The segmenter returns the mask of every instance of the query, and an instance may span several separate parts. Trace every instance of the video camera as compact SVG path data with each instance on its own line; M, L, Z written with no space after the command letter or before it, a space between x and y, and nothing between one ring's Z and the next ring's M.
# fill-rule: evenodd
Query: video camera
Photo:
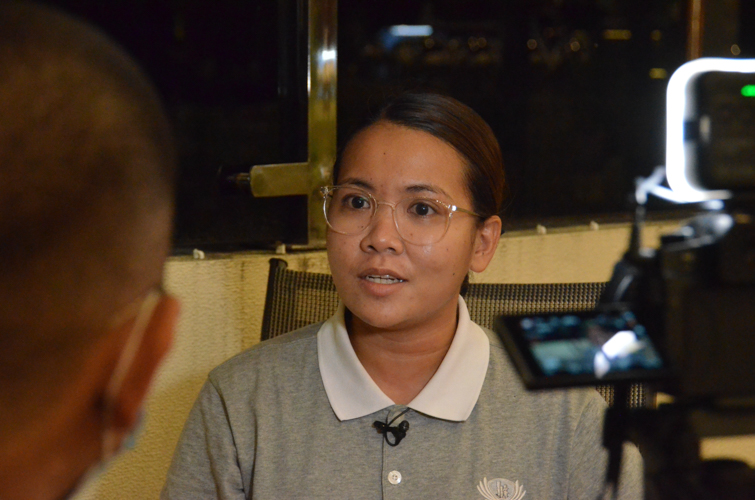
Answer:
M616 383L618 406L607 412L604 441L612 454L620 453L620 442L631 437L644 451L646 474L646 498L656 500L674 498L755 499L755 474L746 464L727 462L710 463L699 460L699 437L755 433L755 60L703 58L682 65L670 78L667 93L667 129L666 164L648 178L637 180L635 220L627 252L617 264L595 311L545 316L499 317L494 325L528 389ZM642 249L640 236L648 193L676 203L700 203L701 212L672 234L662 236L659 250ZM657 409L626 410L621 396L630 382L645 382L674 397L674 403ZM615 456L609 473L619 476Z

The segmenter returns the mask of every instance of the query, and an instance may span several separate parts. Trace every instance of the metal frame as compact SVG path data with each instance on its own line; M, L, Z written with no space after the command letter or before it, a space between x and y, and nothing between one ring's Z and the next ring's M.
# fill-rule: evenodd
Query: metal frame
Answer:
M308 248L318 248L325 245L326 224L321 211L321 197L319 189L330 182L336 157L336 106L337 74L337 0L308 0L308 67L307 84L308 106L308 162L302 163L256 165L251 168L249 178L252 194L256 197L270 197L304 195L308 197Z

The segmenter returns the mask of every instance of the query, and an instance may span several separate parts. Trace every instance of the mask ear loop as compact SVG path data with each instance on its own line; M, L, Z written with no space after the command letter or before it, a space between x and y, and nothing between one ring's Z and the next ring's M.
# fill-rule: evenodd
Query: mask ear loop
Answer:
M151 290L143 300L126 344L120 356L106 389L104 400L104 426L102 436L101 460L105 462L111 459L117 452L120 445L116 435L110 428L114 404L127 374L142 343L144 335L153 315L155 309L164 295L162 291Z

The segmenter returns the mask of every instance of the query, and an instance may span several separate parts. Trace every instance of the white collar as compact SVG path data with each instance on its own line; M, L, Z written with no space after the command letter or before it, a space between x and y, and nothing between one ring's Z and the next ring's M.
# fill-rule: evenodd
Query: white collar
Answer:
M436 418L453 421L465 421L471 413L478 399L487 371L490 350L489 339L481 327L471 321L464 300L459 296L457 329L450 347L440 366L429 382L408 406L414 410ZM342 421L362 417L396 404L385 395L369 375L355 354L346 329L344 317L345 308L342 302L333 316L321 326L317 337L319 366L324 386L330 403L337 417Z

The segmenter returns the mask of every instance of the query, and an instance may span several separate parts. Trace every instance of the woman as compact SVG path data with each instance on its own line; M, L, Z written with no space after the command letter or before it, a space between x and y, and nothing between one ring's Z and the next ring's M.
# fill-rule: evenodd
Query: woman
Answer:
M475 112L454 99L433 94L405 94L386 107L373 122L350 139L334 172L336 185L323 189L328 226L327 251L333 278L342 303L332 319L265 342L233 358L211 373L185 426L162 497L180 499L304 498L331 499L364 498L427 498L594 499L601 492L606 458L599 436L604 404L595 391L532 393L524 391L495 335L471 322L460 292L469 271L482 272L493 257L500 237L504 181L500 150L491 129ZM631 449L621 484L623 498L642 498L639 456Z

